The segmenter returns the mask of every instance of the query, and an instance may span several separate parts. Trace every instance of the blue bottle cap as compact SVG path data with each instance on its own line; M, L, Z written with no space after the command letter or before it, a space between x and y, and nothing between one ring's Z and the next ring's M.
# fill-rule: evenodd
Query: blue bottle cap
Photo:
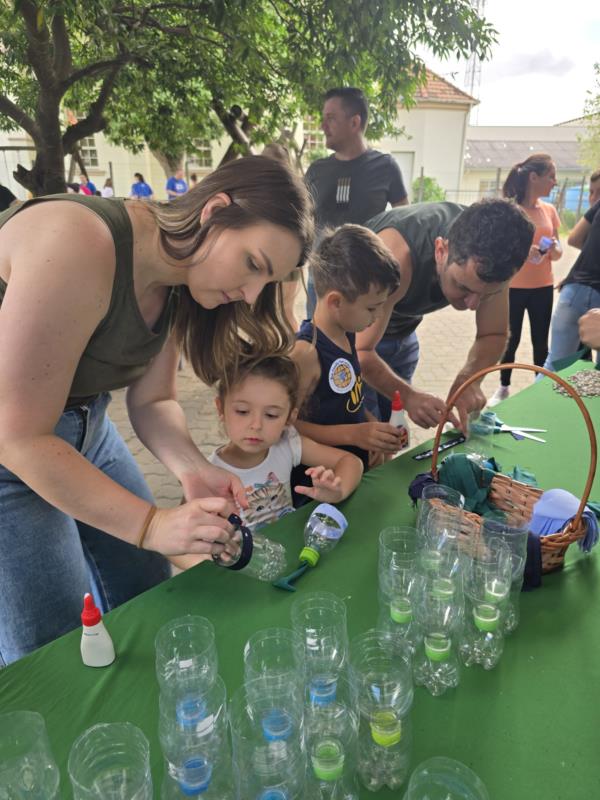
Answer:
M348 522L344 515L334 506L326 503L322 503L315 508L311 514L311 516L316 515L322 515L327 516L334 520L341 529L341 532L344 533L348 526Z
M272 709L265 714L262 719L262 726L264 738L268 741L285 741L291 736L293 725L289 714L285 711L281 709Z
M330 705L331 703L335 702L337 694L337 680L328 678L314 678L309 685L309 697L310 701L313 705L324 706Z
M278 789L267 789L258 796L257 800L287 800L287 793L282 790Z
M178 781L181 792L187 796L196 796L206 791L209 787L212 776L212 765L201 756L185 760L183 766L185 778Z
M196 729L197 725L205 719L207 715L207 709L205 701L199 697L189 696L177 703L176 708L176 715L177 721L181 727L187 730L191 730Z

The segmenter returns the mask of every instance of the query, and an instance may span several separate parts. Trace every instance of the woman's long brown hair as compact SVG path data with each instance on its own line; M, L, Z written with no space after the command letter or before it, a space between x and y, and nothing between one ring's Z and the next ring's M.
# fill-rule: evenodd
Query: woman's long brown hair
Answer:
M211 229L242 229L261 222L268 222L292 232L301 243L301 256L298 267L304 263L312 242L313 230L311 199L302 181L287 165L266 157L251 156L226 163L207 176L192 190L168 204L148 204L160 229L161 245L167 255L176 260L186 260L199 249ZM221 305L214 309L205 309L194 300L186 286L181 286L173 323L175 335L197 376L210 386L222 377L226 369L238 362L243 343L249 343L255 356L284 354L289 351L294 337L283 310L281 283L268 283L252 306L239 302ZM219 193L226 193L232 201L229 205L216 209L203 225L200 221L201 211L208 200Z
M551 155L543 153L534 153L522 162L514 165L511 169L503 185L502 193L505 198L514 199L517 204L521 205L525 199L529 180L529 175L534 172L540 177L550 170L553 163Z

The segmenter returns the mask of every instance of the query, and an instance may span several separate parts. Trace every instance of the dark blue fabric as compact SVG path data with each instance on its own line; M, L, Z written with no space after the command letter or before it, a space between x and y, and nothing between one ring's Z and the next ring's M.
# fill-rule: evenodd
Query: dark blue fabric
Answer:
M355 334L351 333L347 334L351 347L351 353L346 352L333 342L321 331L317 327L316 345L321 371L320 379L311 397L307 398L305 406L301 411L301 418L314 424L325 425L355 424L367 421L364 405L364 391L359 362L355 347ZM350 363L356 377L355 383L349 386L345 393L335 393L330 385L330 371L332 366L340 358ZM314 328L311 320L304 320L297 335L297 339L312 343ZM356 446L340 446L340 448L357 455L363 462L366 471L368 468L368 452Z
M539 537L529 532L527 539L527 554L524 575L523 591L529 591L540 587L542 583L542 568L541 545Z

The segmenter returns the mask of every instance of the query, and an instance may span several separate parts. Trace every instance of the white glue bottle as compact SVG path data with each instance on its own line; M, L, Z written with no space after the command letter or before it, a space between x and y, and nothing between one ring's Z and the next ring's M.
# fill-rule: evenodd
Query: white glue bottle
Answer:
M112 663L115 659L115 652L113 643L102 621L101 611L96 607L92 594L86 593L84 597L84 606L81 616L83 627L81 642L81 652L83 663L88 666L97 667L103 667Z
M393 397L391 415L388 423L399 429L401 434L400 441L400 450L408 448L410 441L409 431L404 410L399 391L395 391Z

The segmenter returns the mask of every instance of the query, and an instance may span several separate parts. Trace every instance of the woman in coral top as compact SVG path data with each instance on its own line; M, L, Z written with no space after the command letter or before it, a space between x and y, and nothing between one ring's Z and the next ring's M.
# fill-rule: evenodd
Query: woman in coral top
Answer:
M534 239L528 259L511 281L509 293L509 314L510 336L502 361L513 362L520 342L524 314L528 313L530 325L534 365L543 366L548 352L548 339L553 303L553 283L552 262L563 256L558 234L560 219L554 206L539 199L549 195L556 184L556 168L551 156L544 154L534 154L511 169L503 186L503 196L515 201L535 225ZM490 407L509 396L512 370L501 370L501 384L489 402Z

